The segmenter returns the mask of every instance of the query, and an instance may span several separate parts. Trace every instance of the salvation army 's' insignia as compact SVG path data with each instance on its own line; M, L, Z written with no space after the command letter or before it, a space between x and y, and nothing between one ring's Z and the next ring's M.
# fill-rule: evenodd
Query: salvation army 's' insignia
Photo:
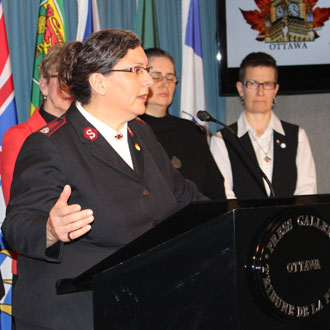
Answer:
M92 141L96 140L98 137L98 133L96 129L91 127L86 127L84 130L83 134L84 134L85 139Z

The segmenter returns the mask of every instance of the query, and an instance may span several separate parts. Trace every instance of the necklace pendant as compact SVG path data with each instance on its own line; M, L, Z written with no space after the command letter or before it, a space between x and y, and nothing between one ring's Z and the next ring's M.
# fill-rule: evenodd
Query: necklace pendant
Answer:
M271 161L271 160L270 156L269 158L267 154L264 158L264 159L267 163Z

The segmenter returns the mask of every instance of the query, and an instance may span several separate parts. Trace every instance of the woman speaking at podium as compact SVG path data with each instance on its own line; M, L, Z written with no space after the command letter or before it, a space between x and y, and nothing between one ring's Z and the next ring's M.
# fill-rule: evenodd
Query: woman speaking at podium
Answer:
M19 276L13 297L13 313L16 319L16 329L93 330L93 320L92 291L60 295L56 295L55 284L58 279L75 277L139 236L172 214L195 200L206 199L192 182L185 180L171 164L166 153L156 140L150 127L136 117L145 112L145 105L152 79L149 74L151 69L138 37L130 31L107 29L93 34L83 43L77 41L68 44L64 50L63 57L59 72L59 80L70 86L74 102L65 115L47 125L27 139L17 159L7 216L2 227L6 239L12 248L19 253L18 265Z

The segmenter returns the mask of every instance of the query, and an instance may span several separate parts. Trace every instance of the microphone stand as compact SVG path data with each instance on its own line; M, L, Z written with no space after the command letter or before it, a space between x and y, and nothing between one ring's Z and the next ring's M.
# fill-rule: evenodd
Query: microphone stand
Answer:
M214 122L224 127L228 130L234 135L240 146L244 151L252 163L256 168L259 173L263 178L266 182L270 190L271 194L272 197L276 197L275 192L272 185L267 176L262 170L259 165L255 160L245 148L243 144L241 142L235 131L230 127L224 123L214 118L206 111L198 111L197 113L197 117L202 121Z

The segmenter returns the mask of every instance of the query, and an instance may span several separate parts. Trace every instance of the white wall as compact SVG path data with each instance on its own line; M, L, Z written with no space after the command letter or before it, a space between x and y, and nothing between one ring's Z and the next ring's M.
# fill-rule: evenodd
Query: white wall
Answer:
M299 125L305 129L309 138L317 170L318 193L330 193L330 149L329 145L330 139L330 94L312 94L308 95L278 96L276 100L277 103L274 112L283 120ZM236 121L242 110L238 97L226 97L227 124Z

